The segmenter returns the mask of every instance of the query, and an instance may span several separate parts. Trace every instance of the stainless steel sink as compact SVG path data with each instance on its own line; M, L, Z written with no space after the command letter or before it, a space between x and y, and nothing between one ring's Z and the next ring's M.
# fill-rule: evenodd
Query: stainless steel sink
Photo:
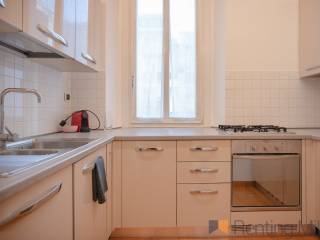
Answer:
M24 171L25 170L38 165L57 156L70 150L75 149L84 145L88 144L93 139L44 139L40 138L38 139L32 139L8 144L5 150L0 151L0 177L8 177Z
M49 155L56 154L60 151L57 150L41 149L10 149L6 150L0 151L0 156L30 156Z
M44 139L38 138L40 139L33 139L19 142L15 143L8 144L7 148L10 149L74 149L80 147L89 143L93 139L82 138L84 139Z

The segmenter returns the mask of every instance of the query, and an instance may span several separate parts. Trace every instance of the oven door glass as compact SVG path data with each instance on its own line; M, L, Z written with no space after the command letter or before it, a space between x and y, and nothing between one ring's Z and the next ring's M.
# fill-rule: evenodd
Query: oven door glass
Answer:
M300 207L300 154L258 155L260 154L250 155L234 154L232 168L233 166L232 185L232 208L258 208L287 207Z

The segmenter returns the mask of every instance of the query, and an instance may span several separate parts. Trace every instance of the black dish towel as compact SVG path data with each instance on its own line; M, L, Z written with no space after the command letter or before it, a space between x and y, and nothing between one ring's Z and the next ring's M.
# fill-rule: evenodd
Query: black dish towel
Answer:
M98 201L99 204L103 204L106 200L105 192L106 193L108 189L108 187L106 175L104 163L104 161L102 157L98 157L96 161L95 162L95 166L93 170L92 171L92 183L93 197L93 201Z

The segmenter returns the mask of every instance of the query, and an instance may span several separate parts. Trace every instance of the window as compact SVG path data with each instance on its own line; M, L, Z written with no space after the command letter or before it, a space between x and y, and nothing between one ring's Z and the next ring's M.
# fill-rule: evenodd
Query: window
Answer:
M196 0L137 0L136 9L136 20L135 77L135 119L142 120L158 120L163 122L174 120L188 120L192 121L198 119L197 98L196 55Z

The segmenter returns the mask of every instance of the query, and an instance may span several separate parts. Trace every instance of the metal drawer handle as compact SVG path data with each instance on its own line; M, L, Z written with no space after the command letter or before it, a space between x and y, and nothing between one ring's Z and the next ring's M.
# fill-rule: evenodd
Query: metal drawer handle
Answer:
M86 53L81 53L81 56L86 60L92 63L92 64L96 64L96 62L95 58L94 58L90 55Z
M193 173L216 173L220 170L216 169L204 168L200 169L190 169L190 172Z
M95 163L93 162L89 163L88 163L84 165L82 169L82 173L85 174L90 172L94 169L95 165Z
M164 150L162 147L137 147L136 150L140 152L148 152L146 151L160 152Z
M190 193L193 194L215 194L213 195L218 194L218 191L216 190L191 190Z
M62 182L60 182L49 189L43 193L40 197L35 199L28 202L18 209L14 211L6 217L4 219L0 220L0 227L2 227L6 225L23 216L31 213L38 208L43 204L53 197L61 190L62 186Z
M190 150L193 151L216 151L220 148L216 147L191 147Z
M320 65L315 66L311 67L310 67L306 69L306 71L310 71L315 70L320 68Z
M5 0L0 0L0 5L2 8L6 8L6 4Z
M38 23L37 27L39 31L43 33L57 42L61 43L62 44L67 47L68 47L68 43L65 39L64 37L57 33L52 30L51 30L46 27L39 24Z

